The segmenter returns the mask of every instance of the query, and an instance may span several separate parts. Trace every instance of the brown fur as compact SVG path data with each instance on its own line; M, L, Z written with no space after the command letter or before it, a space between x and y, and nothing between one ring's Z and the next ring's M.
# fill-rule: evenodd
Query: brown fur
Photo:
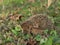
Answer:
M53 25L54 25L50 17L49 19L47 15L38 14L40 15L34 15L32 16L27 20L22 23L21 26L22 27L24 32L28 33L39 34L37 33L42 34L45 29L52 30L53 29Z

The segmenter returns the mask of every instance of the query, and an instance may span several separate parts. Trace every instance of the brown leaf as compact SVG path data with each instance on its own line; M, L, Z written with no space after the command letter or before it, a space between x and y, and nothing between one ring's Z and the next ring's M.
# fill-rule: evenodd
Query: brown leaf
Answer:
M27 45L36 45L36 41L32 38L30 38L27 43Z
M48 8L51 4L53 0L48 0L48 6L47 6Z

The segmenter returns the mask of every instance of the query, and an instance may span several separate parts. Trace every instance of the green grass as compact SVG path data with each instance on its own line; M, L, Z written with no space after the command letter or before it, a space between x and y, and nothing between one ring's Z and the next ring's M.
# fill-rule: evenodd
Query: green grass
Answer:
M42 35L40 35L38 34L38 35L34 35L34 36L31 35L29 34L24 34L24 33L22 33L22 28L18 26L20 24L20 22L22 22L27 19L31 16L36 14L46 14L50 16L53 17L54 23L56 26L60 27L60 0L57 0L55 4L54 3L47 9L45 5L47 4L47 0L46 0L42 2L42 0L35 0L35 2L33 3L26 0L4 0L3 2L0 2L0 13L1 15L0 16L3 16L4 15L4 17L7 15L8 16L10 13L13 14L14 13L17 12L19 15L23 15L24 17L22 18L22 20L16 21L15 22L10 20L8 20L9 18L8 18L4 20L4 19L2 19L3 21L2 23L0 22L0 28L4 27L4 29L0 29L1 31L0 31L0 40L2 41L0 42L1 45L5 45L6 43L12 43L13 42L14 44L13 45L15 45L16 42L15 41L17 40L17 44L16 45L24 45L24 43L21 43L21 41L24 41L24 40L29 40L29 38L33 37L33 39L40 42L38 43L39 45L60 45L60 38L56 31L51 31L50 34L48 37L42 38ZM45 34L47 34L47 31L45 31ZM6 27L8 30L5 30ZM4 10L3 10L3 6L4 6ZM1 20L1 19L0 19ZM8 27L8 28L7 27ZM59 30L60 30L60 29Z

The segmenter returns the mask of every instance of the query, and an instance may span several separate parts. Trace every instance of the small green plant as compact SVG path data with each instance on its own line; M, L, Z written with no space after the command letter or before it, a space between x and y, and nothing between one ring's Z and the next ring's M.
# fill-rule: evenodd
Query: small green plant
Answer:
M19 32L22 32L22 30L21 26L16 26L15 28L11 30L13 34L14 33L16 36L19 35Z
M53 30L49 33L51 34L47 37L43 37L42 39L42 35L36 35L34 39L35 39L35 40L40 42L39 45L59 45L60 43L60 37L59 39L56 31L57 30ZM48 30L44 30L46 31L43 33L48 34ZM57 38L57 39L56 40L56 38Z
M39 34L37 35L36 35L34 39L37 41L40 41L41 40L41 36Z

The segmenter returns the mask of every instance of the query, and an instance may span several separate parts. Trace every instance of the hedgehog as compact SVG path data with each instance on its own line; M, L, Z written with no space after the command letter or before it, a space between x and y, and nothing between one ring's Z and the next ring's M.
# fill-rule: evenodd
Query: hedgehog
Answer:
M22 21L21 26L22 28L24 33L28 33L31 34L29 33L34 34L36 35L37 34L43 34L44 30L48 29L49 31L54 29L54 23L52 19L52 17L51 19L48 15L40 14L36 14L38 15L33 15L23 22Z

